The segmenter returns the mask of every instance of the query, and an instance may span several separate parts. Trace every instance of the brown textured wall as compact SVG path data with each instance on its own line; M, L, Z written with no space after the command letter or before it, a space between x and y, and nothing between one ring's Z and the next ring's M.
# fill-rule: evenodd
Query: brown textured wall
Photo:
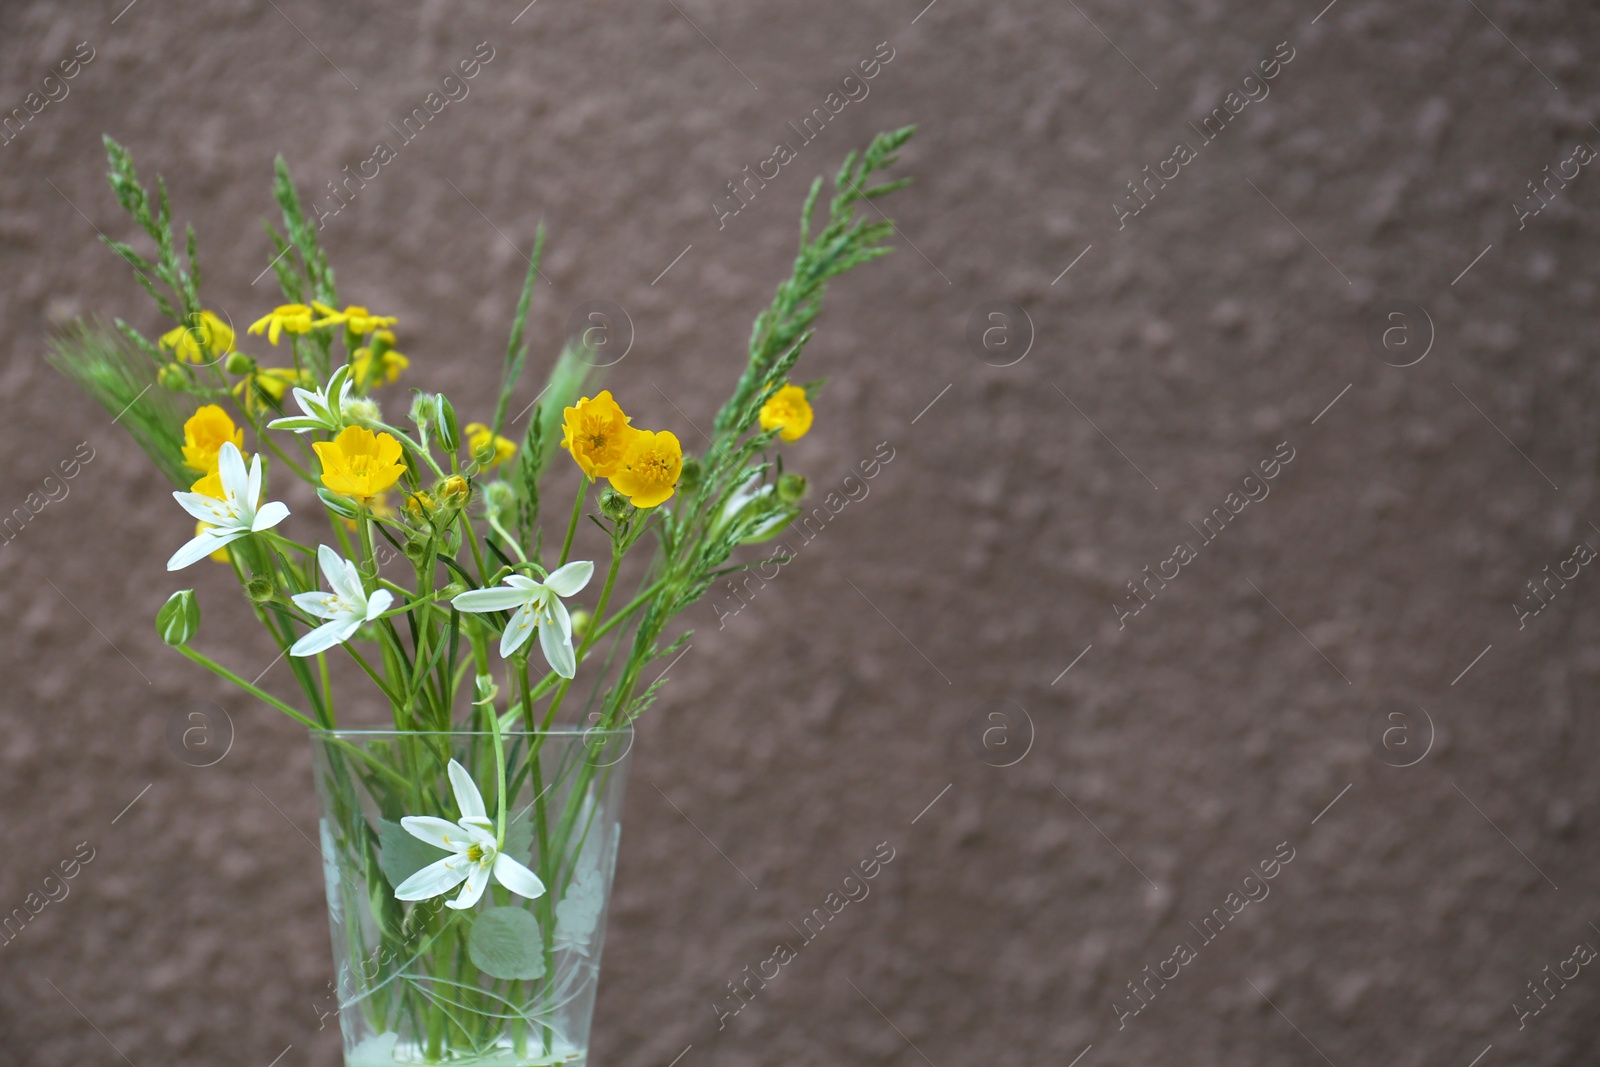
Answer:
M338 1042L317 1016L330 970L305 739L165 650L150 622L173 583L160 564L188 531L144 459L40 358L51 322L95 309L155 329L147 301L94 235L131 236L103 181L102 131L125 142L200 232L210 302L247 321L265 309L269 163L281 150L309 188L357 163L481 41L495 58L324 232L347 297L398 314L414 386L451 388L463 413L485 410L526 250L540 219L551 234L531 326L547 359L573 307L601 298L628 309L637 339L609 382L631 408L693 442L735 373L750 320L786 267L804 184L878 129L916 121L895 255L836 288L807 364L832 379L812 434L790 453L823 494L885 441L895 457L782 574L725 623L703 606L692 650L641 728L596 1024L595 1062L636 1067L744 1064L1459 1064L1592 1064L1600 975L1589 966L1520 1030L1512 1005L1529 980L1600 938L1596 851L1597 574L1588 566L1521 628L1513 602L1582 540L1598 545L1594 242L1600 178L1584 168L1520 229L1515 205L1580 142L1598 145L1600 16L1584 3L1481 0L1230 2L642 3L114 3L0 8L0 108L13 109L83 40L96 57L0 153L0 512L20 505L84 441L95 458L0 551L2 910L17 906L83 841L94 859L0 954L0 1064L333 1064ZM872 888L720 1031L713 1004L881 841L896 855ZM710 203L884 41L894 52L869 89L721 230ZM257 670L272 657L215 572L199 574L211 647ZM166 735L173 718L199 706L231 716L232 749L208 768L180 762ZM972 346L969 323L995 301L1025 308L1033 343L1019 363ZM1211 543L1192 528L1283 443L1294 456ZM1294 858L1213 942L1194 928L1276 850ZM1195 127L1281 45L1293 57L1211 142ZM1135 1017L1127 986L1183 940L1198 953ZM1126 584L1182 542L1197 552L1135 617ZM1196 153L1136 216L1126 187L1182 141ZM1412 346L1374 344L1391 312Z

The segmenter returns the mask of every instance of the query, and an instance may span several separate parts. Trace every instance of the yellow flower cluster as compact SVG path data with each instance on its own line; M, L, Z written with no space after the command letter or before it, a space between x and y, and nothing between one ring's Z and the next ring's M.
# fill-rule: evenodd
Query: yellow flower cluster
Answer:
M189 316L187 322L163 334L159 340L160 347L173 352L178 361L199 364L225 356L234 350L235 333L229 324L209 310L201 310Z
M656 432L633 428L629 417L624 414L607 389L593 398L582 397L576 406L565 408L562 447L568 450L588 479L607 478L615 490L627 497L635 507L650 509L672 497L682 469L682 449L676 437L669 431Z
M246 412L255 415L268 403L274 406L281 406L282 400L289 388L302 383L305 377L292 368L254 368L233 386L233 393Z
M386 383L393 383L409 365L409 359L393 348L395 340L394 334L386 329L377 329L373 334L371 345L357 348L353 353L352 366L352 377L358 388L367 389ZM352 307L346 311L359 310Z
M488 426L482 423L470 423L465 428L469 455L478 462L482 470L491 469L505 462L514 455L517 447L512 441L502 436L494 434Z
M314 301L309 305L296 303L279 306L252 324L248 329L248 333L258 335L266 331L270 343L276 347L282 333L305 334L315 329L343 324L351 333L362 336L392 326L397 320L393 317L374 315L365 306L351 305L340 311L320 302Z

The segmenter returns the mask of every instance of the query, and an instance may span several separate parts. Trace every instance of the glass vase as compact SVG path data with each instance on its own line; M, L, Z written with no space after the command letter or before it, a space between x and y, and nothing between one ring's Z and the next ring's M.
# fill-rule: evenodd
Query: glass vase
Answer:
M320 831L336 975L333 985L346 1067L385 1067L392 1064L478 1064L520 1067L585 1065L633 731L575 730L523 733L388 731L313 731L314 769L320 804ZM490 875L479 899L463 908L465 881L425 900L398 899L396 893L415 874L446 859L448 872L480 865ZM501 884L502 854L535 874L543 889L530 899ZM411 832L407 816L430 816L450 824L440 839L463 851L451 853ZM482 806L474 833L462 826L474 813L451 762L464 769ZM512 871L506 879L526 892L540 888Z

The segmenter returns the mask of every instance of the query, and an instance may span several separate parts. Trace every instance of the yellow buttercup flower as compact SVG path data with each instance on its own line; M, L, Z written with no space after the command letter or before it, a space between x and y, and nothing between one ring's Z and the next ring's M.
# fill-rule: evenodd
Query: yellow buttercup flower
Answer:
M682 469L683 459L680 443L673 433L634 430L619 470L609 476L612 487L629 498L634 507L649 508L661 504L673 495Z
M313 447L322 463L321 480L324 486L334 492L366 503L395 484L406 470L399 441L388 433L375 433L363 427L351 426L346 428L331 442L314 442Z
M507 438L495 434L483 423L469 423L465 429L467 438L469 454L476 459L488 452L492 445L492 452L482 464L482 469L486 470L491 469L511 458L515 453L517 446Z
M223 320L207 309L188 316L187 322L163 334L159 340L160 347L172 351L177 359L184 362L203 363L210 359L224 356L234 350L235 336L233 329Z
M562 447L568 450L582 470L591 479L611 476L619 469L626 455L632 437L639 432L629 426L630 420L616 403L608 389L592 398L581 398L576 406L565 408Z
M786 441L794 441L804 436L812 426L813 412L803 388L793 385L784 385L762 407L759 414L760 423L764 431L778 430L781 438Z
M313 322L311 326L318 327L343 324L351 331L359 335L364 335L376 329L395 325L397 318L373 315L363 306L349 305L342 312L319 302L313 302L313 309L323 317Z
M215 404L201 406L184 424L184 442L182 449L185 466L204 475L217 471L219 451L224 443L231 442L242 451L244 439L243 430L236 427L226 412ZM220 487L215 495L221 500Z
M380 384L394 382L409 365L409 358L392 348L383 349L377 357L373 357L371 347L360 347L354 351L352 363L352 376L359 388L368 389ZM379 336L389 331L378 331Z
M312 308L303 304L287 304L276 307L272 312L253 323L248 329L248 333L258 335L266 330L270 344L277 346L282 331L294 334L305 334L313 328Z
M233 393L247 412L255 414L267 403L278 407L289 388L300 383L302 375L292 368L261 368L248 375L233 386Z

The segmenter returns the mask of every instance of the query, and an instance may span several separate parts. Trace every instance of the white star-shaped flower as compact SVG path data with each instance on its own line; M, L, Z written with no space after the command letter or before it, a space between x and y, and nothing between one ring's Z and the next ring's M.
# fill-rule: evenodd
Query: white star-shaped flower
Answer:
M286 504L274 501L257 507L262 481L260 455L253 457L247 472L240 449L231 441L223 443L218 456L218 475L223 495L219 498L196 492L174 492L174 498L185 511L208 526L176 552L166 564L169 572L183 569L230 543L251 533L264 531L277 525L290 514Z
M456 595L451 602L456 609L467 612L515 611L502 636L500 650L503 657L508 657L520 648L537 628L543 653L552 669L563 678L573 678L576 671L570 616L561 598L574 596L588 584L594 569L591 561L575 561L556 569L542 583L519 573L505 577L505 586L488 589L470 590Z
M330 546L320 545L318 551L319 564L331 592L313 591L293 595L294 603L309 614L327 621L301 637L289 650L292 655L303 657L312 656L347 640L364 624L379 617L393 603L393 596L388 590L379 589L368 595L363 586L360 572L355 562L341 558Z
M513 893L532 900L546 893L542 880L526 866L501 851L481 795L467 770L458 762L451 759L447 769L461 817L456 823L432 816L408 816L401 819L402 828L416 838L453 854L417 871L394 890L397 900L414 901L437 897L465 881L465 887L455 899L446 902L446 906L458 910L470 909L480 900L491 877Z
M335 371L325 389L309 390L299 387L293 388L293 397L305 415L279 418L268 424L268 429L287 429L299 433L323 430L336 434L345 426L344 407L355 384L350 377L350 369L347 364Z

